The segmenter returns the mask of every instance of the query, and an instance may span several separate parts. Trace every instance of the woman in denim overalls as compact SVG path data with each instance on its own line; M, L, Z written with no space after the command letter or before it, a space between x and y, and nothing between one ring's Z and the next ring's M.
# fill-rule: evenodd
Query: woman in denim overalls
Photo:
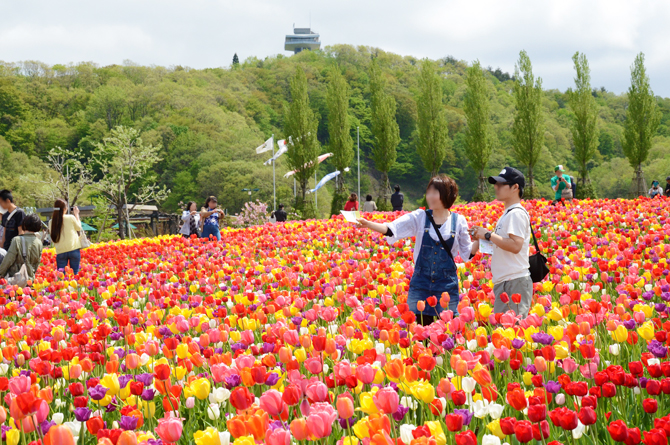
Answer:
M399 239L415 236L414 260L415 264L407 299L410 310L414 313L421 324L429 325L444 309L439 302L444 292L449 292L449 309L457 316L460 297L456 263L454 259L458 254L465 260L469 260L478 249L478 241L472 241L469 234L467 222L463 216L449 211L458 194L458 187L454 180L444 175L439 175L431 179L426 190L426 200L429 210L420 209L404 215L389 224L381 224L359 219L361 225L386 235L389 243L393 243ZM449 250L445 250L430 219L431 216ZM436 297L437 304L433 307L427 301L430 296ZM417 307L419 302L424 302L425 307L422 311Z

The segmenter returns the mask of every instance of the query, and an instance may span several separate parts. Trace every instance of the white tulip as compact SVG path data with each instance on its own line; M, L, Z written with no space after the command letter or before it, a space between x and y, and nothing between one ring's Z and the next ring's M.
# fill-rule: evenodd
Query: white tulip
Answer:
M226 431L227 432L219 432L220 445L230 445L230 437L231 437L230 433Z
M555 397L555 401L558 405L562 405L565 404L565 395L563 394L557 394Z
M471 404L473 411L474 416L481 419L485 417L488 413L489 412L488 405L484 400L480 399Z
M436 356L436 362L437 366L442 366L444 361L443 360L442 356L438 356L437 358Z
M323 364L323 374L326 375L328 374L329 370L329 365L327 364Z
M112 425L113 429L119 429L119 425L117 421L113 421Z
M207 414L210 420L214 421L215 420L219 419L220 415L220 409L219 405L215 403L211 403L208 408L207 410Z
M209 399L210 403L215 403L219 404L225 402L230 395L230 392L225 388L220 387L213 389L209 395Z
M571 431L574 439L580 439L582 436L585 430L585 426L578 420L578 427Z
M647 360L649 366L655 364L660 365L660 360L657 358L651 358Z
M494 420L500 418L502 414L504 407L505 406L495 403L491 403L488 408L489 414Z
M475 351L478 347L477 341L478 340L475 339L467 341L467 346L468 350L473 351Z
M476 381L471 377L464 377L461 382L462 388L466 393L466 394L471 393L475 389L476 385Z
M620 345L618 344L611 344L609 347L609 351L612 355L617 356L620 354Z
M6 375L8 371L9 367L9 365L5 363L1 363L0 366L0 375Z
M52 421L58 425L60 425L63 423L64 419L64 415L61 413L54 413L52 417Z
M404 424L400 426L400 437L403 442L407 444L409 444L414 438L412 434L412 431L417 427L411 424Z
M379 353L380 355L385 353L385 345L382 343L378 343L375 345L375 349L378 355Z
M440 397L439 399L442 407L441 415L443 418L446 414L445 409L446 411L447 402L445 398L444 397Z
M400 401L400 404L412 410L416 410L418 406L418 403L411 397L407 396L403 396Z
M151 359L151 358L148 354L144 353L142 353L142 354L140 357L140 362L142 366L145 366Z
M308 328L304 327L301 327L300 330L300 336L309 334L309 332Z
M639 387L634 387L633 390L635 395L639 395L641 392Z
M482 445L501 445L501 440L497 436L488 434L484 434L482 441Z

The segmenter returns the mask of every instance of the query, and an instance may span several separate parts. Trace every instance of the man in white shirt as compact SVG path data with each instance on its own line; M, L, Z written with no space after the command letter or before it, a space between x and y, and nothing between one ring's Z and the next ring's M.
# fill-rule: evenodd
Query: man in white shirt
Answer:
M488 177L489 183L494 184L496 199L502 202L505 208L504 213L498 221L494 232L490 232L482 227L473 228L474 237L481 240L489 240L493 245L493 252L491 260L491 270L495 296L494 313L503 313L511 310L523 317L527 316L532 302L533 285L529 269L529 247L531 232L529 215L520 203L525 185L524 175L516 169L509 167L505 167L498 176ZM507 298L501 298L502 293L507 294Z

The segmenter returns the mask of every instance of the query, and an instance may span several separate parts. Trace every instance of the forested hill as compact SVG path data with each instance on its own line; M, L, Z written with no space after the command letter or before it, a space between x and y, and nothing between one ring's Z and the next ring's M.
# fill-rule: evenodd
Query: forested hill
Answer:
M144 67L131 63L102 67L89 63L49 66L38 62L0 63L0 186L14 189L24 205L36 205L35 191L40 178L50 174L45 155L55 146L78 148L88 154L117 124L139 128L145 143L160 144L162 160L155 170L155 179L173 192L162 207L174 211L181 201L195 200L202 203L207 195L218 195L220 205L235 213L250 196L241 189L261 189L251 197L272 203L272 167L262 165L270 154L257 155L254 149L274 133L276 139L282 138L284 109L290 99L289 85L297 64L302 64L307 74L310 104L319 117L318 137L322 153L328 152L328 111L326 100L328 70L341 68L350 87L351 132L355 150L356 128L360 127L362 194L378 195L378 174L371 159L372 138L368 70L372 56L376 56L387 78L388 91L396 98L400 140L396 165L390 171L391 184L399 183L415 206L429 178L416 149L416 133L419 60L371 48L334 45L319 51L259 59L251 58L230 67L198 70L182 67ZM589 171L598 197L626 197L634 172L623 155L622 139L627 97L599 88L592 92L599 104L599 149ZM464 75L468 64L448 57L438 61L450 138L452 142L451 152L440 170L456 178L465 201L474 195L477 179L465 156L463 99L465 91ZM569 126L571 115L565 92L550 90L544 91L545 147L535 170L542 196L550 197L549 179L556 164L564 164L576 178L576 165L573 159ZM509 74L490 69L486 72L491 96L492 120L496 141L486 174L498 173L504 165L518 165L512 154L513 82ZM644 170L648 182L658 178L662 184L670 169L670 99L657 98L663 117ZM278 202L291 203L294 181L283 178L287 161L281 157L277 164ZM321 216L327 216L332 188L332 183L317 193ZM349 191L356 190L356 158L346 178ZM318 179L335 169L326 160L319 169Z

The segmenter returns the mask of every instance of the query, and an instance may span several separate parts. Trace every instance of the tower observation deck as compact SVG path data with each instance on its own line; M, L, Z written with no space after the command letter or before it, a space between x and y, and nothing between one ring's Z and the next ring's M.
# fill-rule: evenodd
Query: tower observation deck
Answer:
M303 50L316 50L320 49L320 45L319 34L314 32L309 28L293 28L294 33L290 35L286 35L285 44L285 51L292 51L296 54Z

